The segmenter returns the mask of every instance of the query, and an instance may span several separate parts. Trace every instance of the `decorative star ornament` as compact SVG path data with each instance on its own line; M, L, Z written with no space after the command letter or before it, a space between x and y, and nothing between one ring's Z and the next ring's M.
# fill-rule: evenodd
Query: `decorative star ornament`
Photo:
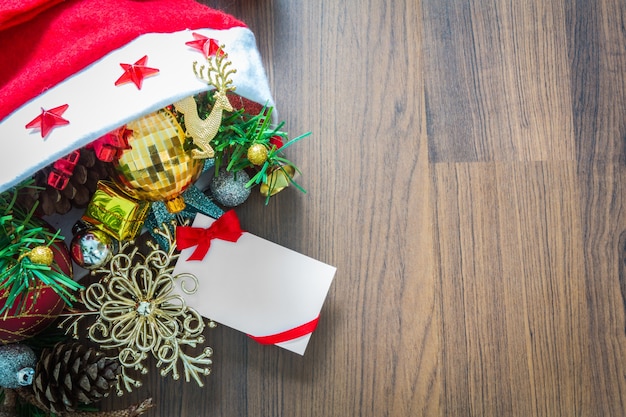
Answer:
M155 68L146 67L148 56L146 55L133 64L120 63L120 65L124 71L122 75L115 83L116 86L130 82L134 83L138 89L141 89L144 78L157 74L159 70Z
M48 110L41 108L41 114L28 123L25 128L40 128L42 138L46 137L51 130L55 127L69 124L69 121L63 118L62 116L69 106L68 103Z
M219 43L216 39L210 38L194 32L192 35L195 40L186 42L185 45L189 46L195 49L200 51L204 54L206 58L213 56L219 53L219 55L223 55L224 51L220 47Z
M93 271L101 279L91 284L79 294L85 310L78 313L70 313L59 325L75 338L84 332L78 325L86 316L96 314L96 322L88 326L87 333L90 340L117 357L121 365L120 376L117 383L118 395L141 385L134 371L144 374L148 371L146 362L149 355L154 358L162 376L172 375L173 380L178 380L183 373L187 382L193 379L203 387L202 376L210 375L213 349L205 346L201 352L188 352L187 348L199 348L204 342L205 321L197 311L186 305L182 297L175 292L176 280L190 294L196 292L200 283L194 275L187 273L173 274L175 264L180 255L176 248L176 237L173 227L164 224L152 231L166 240L168 249L163 251L155 241L147 240L148 253L140 252L138 247L128 240L121 243L118 253L107 264ZM215 322L208 321L209 329L216 326Z

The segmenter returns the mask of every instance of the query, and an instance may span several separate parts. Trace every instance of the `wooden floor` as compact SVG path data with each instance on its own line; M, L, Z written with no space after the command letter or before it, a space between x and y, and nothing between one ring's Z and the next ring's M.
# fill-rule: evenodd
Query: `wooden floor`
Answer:
M256 34L280 114L292 136L311 130L313 135L288 150L288 156L301 167L307 195L289 189L265 208L257 197L238 210L244 226L253 233L338 267L338 271L322 312L321 321L304 358L275 347L262 347L242 334L222 326L207 332L208 343L215 349L213 372L204 388L163 379L154 371L137 395L116 400L117 404L152 394L158 405L152 416L212 417L551 416L626 416L626 149L626 3L622 0L393 0L347 1L223 0L206 2L243 19Z

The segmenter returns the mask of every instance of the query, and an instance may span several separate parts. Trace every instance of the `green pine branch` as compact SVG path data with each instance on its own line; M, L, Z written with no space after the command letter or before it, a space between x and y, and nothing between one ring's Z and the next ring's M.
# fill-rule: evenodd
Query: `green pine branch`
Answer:
M28 181L16 187L0 194L0 292L5 298L4 305L0 307L0 314L8 314L11 309L17 305L16 314L25 312L28 297L32 295L34 299L31 305L35 303L40 291L43 286L48 286L60 296L63 301L69 305L77 299L73 293L83 287L71 278L47 265L34 263L28 255L31 250L38 246L45 246L49 247L61 238L58 232L52 232L46 229L41 222L34 215L36 205L27 210L19 206L16 202L17 195L24 187L32 187L32 181Z
M282 170L292 185L302 192L306 193L305 189L300 185L284 170L287 165L300 174L298 167L284 156L283 150L310 135L310 132L289 140L287 133L281 130L284 126L284 122L272 127L271 118L273 107L265 105L259 114L255 115L248 114L242 109L229 113L225 112L218 132L211 142L215 155L215 175L219 175L220 168L225 167L227 171L235 173L242 170L254 171L254 175L246 185L248 188L265 183L270 188L265 202L267 205L274 190L274 183L268 181L268 175L277 170ZM247 158L248 149L255 144L262 144L268 151L267 161L259 167L251 163ZM204 93L195 96L198 114L202 118L206 118L210 112L214 101L211 94ZM279 148L272 144L271 140L276 137L280 138L285 144ZM184 116L179 114L179 118L184 128Z

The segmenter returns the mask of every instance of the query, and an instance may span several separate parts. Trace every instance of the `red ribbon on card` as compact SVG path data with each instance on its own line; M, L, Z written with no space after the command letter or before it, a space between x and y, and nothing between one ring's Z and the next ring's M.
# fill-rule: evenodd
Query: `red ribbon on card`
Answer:
M243 233L238 219L234 210L229 210L214 222L207 228L202 228L186 226L178 226L176 229L176 236L177 246L180 250L196 246L197 247L188 260L202 260L207 253L213 239L219 239L232 242L236 242ZM290 341L307 335L313 332L317 327L319 320L319 314L315 319L294 328L275 334L264 336L259 336L247 335L252 339L261 344L266 345L271 345Z
M305 336L313 332L317 327L319 320L319 314L316 318L309 322L289 330L276 334L265 336L257 336L247 335L252 339L261 344L266 345L271 345L286 342Z
M188 260L202 260L208 252L212 239L218 239L232 242L236 242L243 233L237 215L233 210L229 210L214 222L207 228L202 228L187 226L177 226L176 231L176 244L178 249L181 250L195 246L196 248Z

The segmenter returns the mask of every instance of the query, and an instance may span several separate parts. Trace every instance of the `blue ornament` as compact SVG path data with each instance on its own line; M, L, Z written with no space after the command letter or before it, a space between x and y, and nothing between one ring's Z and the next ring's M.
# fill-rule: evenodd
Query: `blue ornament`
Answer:
M219 174L213 178L210 184L210 190L214 199L224 206L229 207L234 207L239 205L246 201L251 192L250 188L245 185L251 180L244 170L234 173L221 168Z
M21 344L0 345L0 387L12 389L18 388L24 386L31 385L34 377L34 370L37 360L35 353L28 346Z

